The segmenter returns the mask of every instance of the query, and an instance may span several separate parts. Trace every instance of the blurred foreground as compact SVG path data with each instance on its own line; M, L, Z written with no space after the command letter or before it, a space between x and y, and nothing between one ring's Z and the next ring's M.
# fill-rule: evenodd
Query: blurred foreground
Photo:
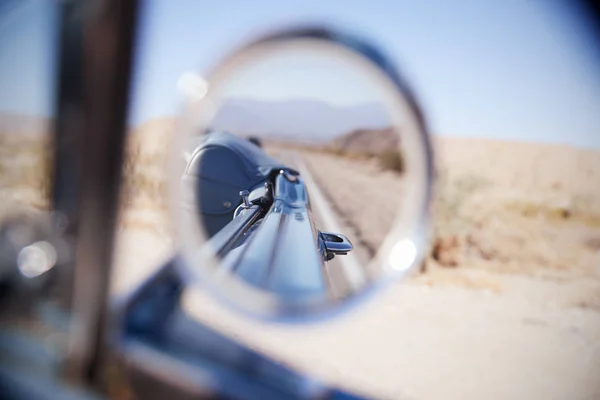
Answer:
M191 314L294 367L343 386L389 398L447 399L452 398L583 399L600 398L600 255L600 153L561 146L481 140L442 138L436 144L439 161L434 238L423 272L403 282L391 284L384 293L358 310L332 322L306 327L267 326L235 315L201 291L188 292L186 307ZM164 166L173 125L171 120L154 120L135 130L131 135L120 229L114 289L118 293L139 279L172 253L173 243L166 210ZM404 190L399 173L382 169L382 164L372 157L346 153L302 150L298 151L341 220L354 230L349 235L358 248L357 254L372 254L390 227L395 205L388 200ZM0 152L0 197L3 215L19 204L37 209L47 207L45 136L37 134L38 125L16 135L4 124ZM327 175L314 172L327 169Z

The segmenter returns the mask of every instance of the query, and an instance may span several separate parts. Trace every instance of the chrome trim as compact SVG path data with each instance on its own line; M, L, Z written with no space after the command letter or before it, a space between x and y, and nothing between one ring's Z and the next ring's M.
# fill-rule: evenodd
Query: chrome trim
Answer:
M305 184L297 173L282 169L275 178L274 191L274 201L260 223L250 231L237 237L236 242L222 260L222 268L229 271L249 284L292 301L310 300L315 297L328 297L327 275L325 269L325 261L320 252L319 239L308 206L308 196Z
M257 206L251 206L250 208L242 210L236 218L235 218L221 230L215 234L207 244L218 256L223 257L239 240L243 235L259 218L262 211L261 207Z
M247 190L243 190L239 192L239 194L242 198L243 202L243 207L246 208L250 208L249 196L250 192Z

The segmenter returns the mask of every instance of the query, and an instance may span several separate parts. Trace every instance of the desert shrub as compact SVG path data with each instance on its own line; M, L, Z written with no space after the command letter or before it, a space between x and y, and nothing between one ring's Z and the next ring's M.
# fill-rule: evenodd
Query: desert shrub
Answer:
M344 156L346 153L344 149L340 147L327 147L325 150L327 153L338 156Z
M263 147L262 142L262 141L259 137L255 136L251 136L247 138L248 140L249 141L254 144L258 147L261 148Z
M572 197L571 206L572 216L584 224L591 227L600 227L600 204L595 196L589 195L576 195Z
M121 198L123 205L129 206L136 200L141 198L150 196L152 192L152 182L148 178L144 172L144 160L140 147L131 146L126 149L122 171L123 175L123 183Z
M461 250L462 244L459 236L454 236L442 237L438 236L434 238L431 248L430 256L439 263L438 264L444 267L457 267L461 262Z
M364 160L367 158L364 153L358 152L349 152L347 153L346 153L342 156L344 157L351 160Z
M588 237L584 242L585 247L593 251L600 251L600 237Z
M349 150L345 149L341 147L336 147L327 146L318 150L323 153L345 158L353 160L367 160L379 157L379 154L371 151Z
M403 173L405 170L405 161L402 153L398 150L386 150L379 155L379 164L382 169L391 171L399 173Z
M469 212L464 207L475 194L490 184L483 176L465 174L452 178L443 170L437 172L437 178L432 207L433 217L433 225L431 235L431 243L425 263L429 260L435 260L437 265L444 267L458 267L462 264L463 251L470 233L474 228Z
M14 195L26 193L26 200L21 199L25 204L38 208L48 208L51 189L51 179L52 155L49 150L50 144L47 136L40 135L33 138L15 135L10 138L0 133L0 189L2 189L2 202L6 203Z
M376 157L377 157L377 153L370 151L366 151L362 153L362 156L367 159L372 159Z
M600 213L596 212L592 209L577 208L576 206L558 206L539 202L517 201L506 204L507 209L528 218L542 218L548 221L570 221L582 224L591 227L600 227Z
M123 176L123 184L120 201L122 207L127 207L132 205L139 201L161 208L166 208L167 191L166 176L161 171L166 171L167 161L166 153L147 153L139 146L130 145L126 149L122 172Z

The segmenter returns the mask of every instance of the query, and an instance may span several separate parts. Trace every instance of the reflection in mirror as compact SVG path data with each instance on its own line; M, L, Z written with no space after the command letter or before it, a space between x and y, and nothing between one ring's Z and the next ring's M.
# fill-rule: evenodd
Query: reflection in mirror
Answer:
M192 108L191 118L197 129L187 134L183 151L185 166L182 176L184 220L200 225L200 234L220 261L212 266L220 278L235 279L254 291L287 303L319 306L336 303L360 292L384 277L387 272L380 262L372 262L395 223L404 222L405 227L415 222L399 218L405 204L407 165L403 143L404 130L415 139L421 133L410 133L415 118L395 104L388 85L382 84L379 76L374 78L373 69L346 54L327 47L301 46L263 53L255 57L245 57L231 70L211 81L209 95L197 109ZM207 270L206 263L194 268Z

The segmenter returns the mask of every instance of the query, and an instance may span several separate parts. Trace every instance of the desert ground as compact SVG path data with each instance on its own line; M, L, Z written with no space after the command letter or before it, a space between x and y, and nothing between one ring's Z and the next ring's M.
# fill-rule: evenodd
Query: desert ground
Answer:
M195 317L285 363L335 385L384 398L445 399L453 398L588 399L600 397L600 311L600 178L599 153L562 146L474 139L436 138L435 145L438 167L432 247L423 272L391 285L362 308L327 323L293 327L260 323L238 315L222 306L201 290L186 294L186 310ZM299 151L341 218L355 229L354 239L367 255L385 237L395 210L393 200L403 193L402 177L390 171L382 171L374 160L345 157L324 152ZM117 281L117 288L134 281L153 257L143 249L154 248L158 258L167 258L171 247L168 230L151 211L149 198L141 193L133 197L146 211L132 205L124 214L119 260L127 269ZM165 122L148 125L141 131L167 132L170 128ZM148 181L144 168L140 166L138 181Z
M185 310L196 318L285 363L333 385L384 399L532 399L600 399L600 194L600 152L553 145L461 138L435 137L437 177L432 244L422 272L390 284L362 307L328 322L298 326L259 323L226 308L201 289L189 290L185 296ZM174 246L165 197L165 152L174 130L171 120L155 120L139 127L130 135L129 160L125 170L127 187L123 195L113 291L123 292L173 253ZM356 242L366 254L376 248L389 229L395 204L390 201L403 191L401 175L381 170L373 160L351 158L324 152L301 151L301 156L343 220L354 228ZM5 151L1 156L2 207L10 213L10 204L25 203L44 208L44 180L31 172L15 180L14 171L35 171L33 156L14 157ZM356 187L370 187L357 193Z

